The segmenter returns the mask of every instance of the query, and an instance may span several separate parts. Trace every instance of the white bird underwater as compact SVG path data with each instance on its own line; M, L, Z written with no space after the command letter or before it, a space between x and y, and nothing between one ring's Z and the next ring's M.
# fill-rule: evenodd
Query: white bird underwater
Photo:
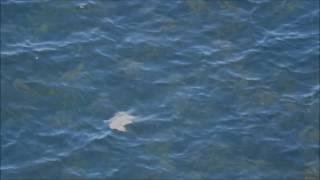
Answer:
M126 132L127 130L125 126L132 123L135 119L135 117L126 112L117 112L112 118L106 121L106 122L110 124L108 124L109 128L118 130L119 131Z

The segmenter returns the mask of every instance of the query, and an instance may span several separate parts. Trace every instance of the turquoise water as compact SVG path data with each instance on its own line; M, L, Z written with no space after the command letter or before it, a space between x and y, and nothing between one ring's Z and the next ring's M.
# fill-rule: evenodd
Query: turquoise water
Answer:
M216 179L319 179L319 173L319 25L319 0L201 0L122 0L118 1L100 0L1 0L1 179L152 179L193 180ZM121 110L130 113L137 121L128 125L126 133L110 129L105 121Z

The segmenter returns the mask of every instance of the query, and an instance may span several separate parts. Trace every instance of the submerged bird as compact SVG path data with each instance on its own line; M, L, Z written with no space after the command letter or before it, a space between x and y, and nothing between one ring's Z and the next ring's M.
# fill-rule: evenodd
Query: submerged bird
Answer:
M135 118L135 117L131 115L126 112L117 112L112 118L108 120L109 124L109 127L112 129L116 129L116 130L124 132L127 131L125 126L128 124L132 124Z

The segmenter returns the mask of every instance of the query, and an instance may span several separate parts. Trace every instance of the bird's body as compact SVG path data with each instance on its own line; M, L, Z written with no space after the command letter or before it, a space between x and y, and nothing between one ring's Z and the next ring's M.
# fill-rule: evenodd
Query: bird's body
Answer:
M131 124L135 118L135 117L125 112L117 112L109 121L109 127L112 129L116 129L116 130L125 132L126 131L126 127L124 127L128 124Z

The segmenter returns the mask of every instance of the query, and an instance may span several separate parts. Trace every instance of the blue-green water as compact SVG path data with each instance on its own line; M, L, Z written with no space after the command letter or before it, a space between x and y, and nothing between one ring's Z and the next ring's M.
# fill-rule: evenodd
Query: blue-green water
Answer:
M117 1L95 0L1 0L1 179L153 179L191 180L214 179L319 179L319 6L319 0L121 0ZM112 118L119 111L127 111L137 118L135 122L127 126L127 132L120 132L109 128L104 120Z

